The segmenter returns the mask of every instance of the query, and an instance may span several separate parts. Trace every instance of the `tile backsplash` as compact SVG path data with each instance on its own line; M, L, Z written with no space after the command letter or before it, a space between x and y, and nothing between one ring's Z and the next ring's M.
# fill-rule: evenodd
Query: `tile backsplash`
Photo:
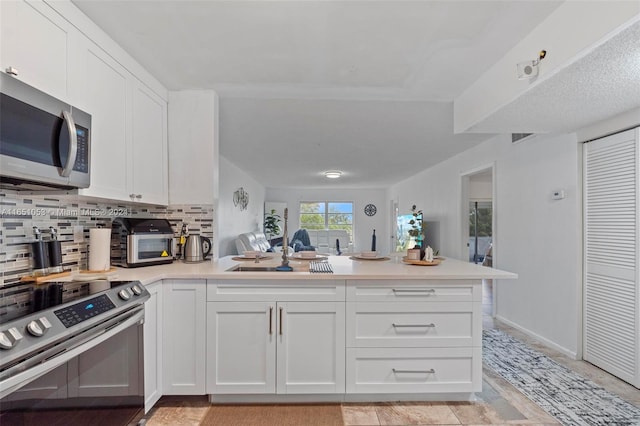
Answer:
M175 236L179 235L183 223L188 223L190 232L213 238L213 206L209 204L156 206L127 203L95 201L78 195L63 193L53 195L47 194L14 192L2 190L0 194L0 262L1 268L0 289L16 285L22 276L31 275L32 263L28 243L34 241L33 227L37 226L41 230L48 230L50 226L56 228L62 248L63 268L72 270L87 269L87 249L89 241L89 229L99 226L110 228L112 219L118 216L166 218L171 223ZM74 242L74 229L78 231L82 228L83 242Z

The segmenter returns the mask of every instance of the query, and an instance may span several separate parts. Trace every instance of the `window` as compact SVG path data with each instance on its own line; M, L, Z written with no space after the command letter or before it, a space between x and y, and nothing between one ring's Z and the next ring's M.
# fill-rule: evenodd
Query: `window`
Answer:
M320 201L318 202L300 202L300 227L309 230L325 230L340 229L347 230L351 240L353 232L353 202L334 202Z

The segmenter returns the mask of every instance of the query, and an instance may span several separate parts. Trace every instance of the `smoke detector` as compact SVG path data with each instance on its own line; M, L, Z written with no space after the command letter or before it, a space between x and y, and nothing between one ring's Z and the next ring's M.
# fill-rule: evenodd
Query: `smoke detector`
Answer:
M517 65L517 75L519 80L531 79L535 77L539 74L539 65L541 60L545 58L546 54L546 50L541 50L537 59L528 61L519 62Z

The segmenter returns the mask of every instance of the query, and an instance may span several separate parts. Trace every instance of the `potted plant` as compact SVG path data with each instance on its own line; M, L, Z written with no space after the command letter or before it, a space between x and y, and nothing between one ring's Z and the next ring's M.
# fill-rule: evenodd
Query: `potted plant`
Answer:
M270 213L265 215L264 224L264 231L270 243L271 243L272 236L280 234L281 229L279 225L281 220L280 216L276 214L276 209L271 209Z
M413 205L411 209L412 215L413 216L409 223L411 227L408 232L409 236L414 238L414 244L413 249L420 250L420 259L424 258L424 251L425 247L423 247L424 233L423 219L423 215L422 210L417 209L416 205Z

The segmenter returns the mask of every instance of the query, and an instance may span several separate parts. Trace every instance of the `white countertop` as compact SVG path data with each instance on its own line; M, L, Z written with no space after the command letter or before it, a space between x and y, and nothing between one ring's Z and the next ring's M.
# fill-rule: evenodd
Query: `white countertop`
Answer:
M116 272L109 275L109 280L139 280L145 285L163 279L222 279L226 280L243 279L263 279L296 280L312 278L321 280L397 279L436 279L441 280L458 279L516 279L518 274L481 266L453 259L446 259L438 266L425 266L404 264L400 257L391 256L389 260L355 260L347 256L329 256L328 261L332 266L334 273L308 273L308 260L290 260L290 266L294 268L294 272L267 272L263 271L253 272L233 272L228 270L239 265L251 267L279 266L281 257L275 255L272 259L261 259L258 265L252 260L234 261L231 256L195 264L176 261L171 264L133 268L117 268Z

